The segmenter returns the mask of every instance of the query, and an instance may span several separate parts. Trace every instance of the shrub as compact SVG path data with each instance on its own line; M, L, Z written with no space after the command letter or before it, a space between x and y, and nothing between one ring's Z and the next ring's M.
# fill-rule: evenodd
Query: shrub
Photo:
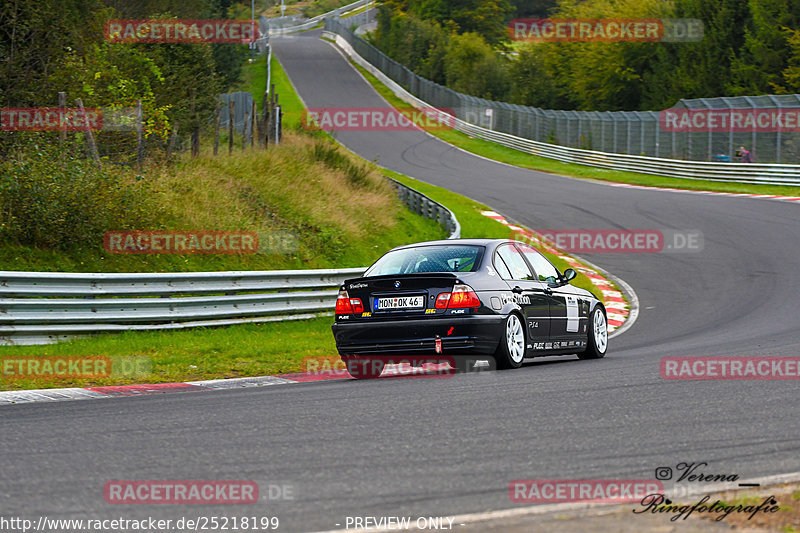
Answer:
M146 181L118 169L98 166L91 161L79 158L53 144L47 144L53 138L40 135L38 139L32 139L17 146L13 153L0 164L0 242L61 249L101 246L103 234L111 228L120 229L151 227L157 213L150 200Z

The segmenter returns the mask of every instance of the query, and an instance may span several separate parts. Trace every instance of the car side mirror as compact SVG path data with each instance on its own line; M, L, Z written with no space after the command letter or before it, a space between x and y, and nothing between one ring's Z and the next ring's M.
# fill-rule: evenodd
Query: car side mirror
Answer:
M564 283L565 284L569 283L572 279L576 278L577 274L572 268L569 268L564 271L563 275L563 279Z

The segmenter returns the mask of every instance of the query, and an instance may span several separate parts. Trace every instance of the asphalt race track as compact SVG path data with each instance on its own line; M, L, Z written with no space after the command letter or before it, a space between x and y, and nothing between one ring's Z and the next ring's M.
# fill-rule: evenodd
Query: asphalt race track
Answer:
M590 254L585 257L628 282L636 291L642 309L633 328L611 339L609 356L599 361L579 361L574 357L544 359L516 371L460 375L447 379L382 379L371 382L342 381L206 393L188 393L107 400L16 405L0 409L0 506L3 516L102 518L122 517L279 516L282 531L311 531L344 528L347 516L443 516L520 507L508 498L508 484L514 479L652 479L656 468L683 462L707 462L704 472L736 474L745 479L800 471L800 431L797 381L663 381L659 375L659 361L664 356L749 355L797 356L800 352L800 287L796 274L800 253L800 206L785 202L621 188L514 168L472 156L420 132L341 132L336 136L349 149L384 166L464 194L531 228L606 228L700 230L704 237L704 250L694 253ZM308 107L378 107L387 105L333 47L314 33L274 39L276 53ZM261 486L262 502L242 506L109 505L103 499L103 486L108 480L255 480ZM291 485L293 498L268 500L268 485Z

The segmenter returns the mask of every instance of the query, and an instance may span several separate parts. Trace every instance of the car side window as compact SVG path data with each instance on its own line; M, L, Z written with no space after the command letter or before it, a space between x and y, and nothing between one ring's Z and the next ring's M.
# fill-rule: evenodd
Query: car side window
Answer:
M496 251L495 256L494 267L502 279L512 279L512 276L506 264Z
M524 243L518 243L517 247L521 250L525 257L532 266L536 273L536 279L543 282L552 283L557 283L561 276L557 269L537 250L533 247Z
M524 280L530 280L535 279L521 254L517 249L510 245L502 245L497 249L497 253L502 261L504 262L510 272L511 278L509 279Z

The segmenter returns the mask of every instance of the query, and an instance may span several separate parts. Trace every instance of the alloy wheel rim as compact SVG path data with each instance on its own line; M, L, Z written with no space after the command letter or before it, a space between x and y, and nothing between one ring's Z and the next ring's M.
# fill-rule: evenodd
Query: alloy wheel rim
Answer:
M508 352L513 362L518 363L522 361L524 354L524 335L521 324L517 316L513 314L509 316L506 327L506 336Z
M604 353L606 350L608 337L606 320L604 315L601 311L595 312L594 325L593 323L595 346L600 353Z

